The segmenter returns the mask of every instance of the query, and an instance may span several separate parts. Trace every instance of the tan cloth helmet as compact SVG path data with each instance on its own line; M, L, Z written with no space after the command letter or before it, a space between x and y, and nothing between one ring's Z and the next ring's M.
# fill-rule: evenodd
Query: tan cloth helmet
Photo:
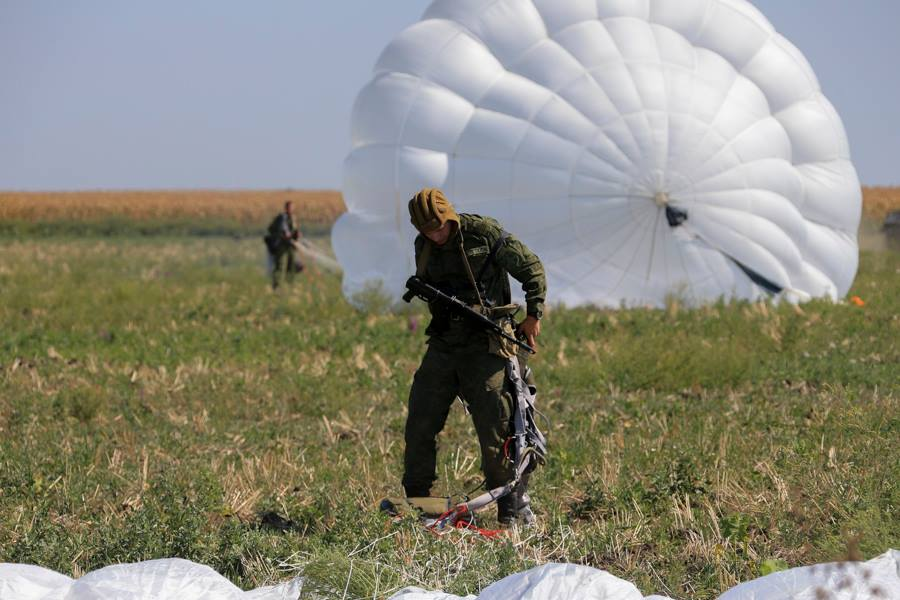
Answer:
M454 222L458 229L460 220L458 215L441 190L434 188L424 188L411 199L408 206L412 225L423 234L438 230L448 221Z

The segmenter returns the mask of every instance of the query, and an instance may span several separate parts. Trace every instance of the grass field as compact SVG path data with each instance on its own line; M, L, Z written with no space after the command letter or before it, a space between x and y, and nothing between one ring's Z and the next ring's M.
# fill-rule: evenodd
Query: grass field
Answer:
M65 235L67 230L50 228L42 236L0 235L0 562L30 562L75 575L115 562L178 556L209 564L245 588L301 574L336 597L381 599L405 584L469 594L511 572L549 561L590 564L636 582L644 593L661 592L676 598L711 598L734 584L777 568L851 557L872 557L900 543L900 253L865 251L854 290L866 306L817 302L799 308L746 303L687 311L674 304L667 311L554 310L547 315L540 355L532 362L540 385L539 404L551 419L551 461L533 479L540 528L494 542L461 532L438 539L411 522L392 525L373 508L381 497L398 494L407 389L423 349L423 314L361 315L341 300L339 279L311 268L292 289L273 295L266 286L262 243L254 238L153 235ZM479 482L477 444L467 416L456 406L442 438L439 491L460 493Z

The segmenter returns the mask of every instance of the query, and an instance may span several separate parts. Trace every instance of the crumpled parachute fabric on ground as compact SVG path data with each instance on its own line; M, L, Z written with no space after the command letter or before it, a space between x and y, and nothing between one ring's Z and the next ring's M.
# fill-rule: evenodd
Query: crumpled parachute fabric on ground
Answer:
M720 596L718 600L821 600L884 600L900 598L900 552L892 550L877 558L864 563L836 563L797 568L772 574L737 586ZM415 588L408 588L392 596L391 600L666 600L665 596L643 596L633 584L593 568L568 564L548 564L523 573L512 575L486 588L480 595L463 597L437 592L430 592Z
M747 0L435 0L420 21L396 36L377 61L371 82L360 92L352 116L352 149L345 162L343 191L348 210L335 225L331 242L344 271L344 294L352 301L374 283L396 299L414 268L406 201L421 187L441 187L459 210L495 217L543 259L549 281L550 301L571 306L663 306L672 295L695 305L724 298L838 299L845 296L857 272L861 192L843 124L804 56Z
M210 567L179 559L161 559L132 564L113 565L91 572L76 580L50 570L30 565L0 563L0 600L298 600L302 584L299 579L280 585L261 588L248 592L242 591Z
M47 569L30 565L0 564L0 600L298 600L302 585L300 578L284 584L243 592L209 567L179 559L164 559L132 564L113 565L90 573L76 580ZM777 573L737 586L721 595L718 600L817 600L824 597L830 600L884 600L900 598L900 552L893 550L865 563L836 563L797 568ZM512 575L487 587L479 596L460 596L410 587L393 595L390 600L666 600L664 596L643 596L633 584L594 568L568 564L549 564Z

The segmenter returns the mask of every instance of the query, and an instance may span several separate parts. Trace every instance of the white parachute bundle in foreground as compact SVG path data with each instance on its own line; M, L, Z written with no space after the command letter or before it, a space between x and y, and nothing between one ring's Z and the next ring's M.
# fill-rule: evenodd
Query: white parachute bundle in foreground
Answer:
M140 563L115 565L92 572L77 580L37 566L0 563L0 600L297 600L302 589L302 580L298 578L285 584L243 592L208 567L180 559L164 559ZM833 600L881 600L900 598L900 552L891 551L866 563L837 563L798 568L770 575L738 586L724 593L718 600L816 600L823 597ZM412 588L403 590L392 596L392 600L665 600L662 596L643 596L633 584L596 569L577 565L548 564L523 573L514 574L488 587L478 596L464 597Z
M861 193L843 125L802 54L746 0L436 0L420 21L403 32L385 49L355 105L352 126L353 148L345 163L344 197L349 210L334 227L333 246L344 270L344 292L350 298L376 282L396 296L414 268L406 201L421 187L441 187L459 210L496 217L541 257L548 273L551 302L569 305L662 305L670 294L698 303L724 298L784 297L796 302L815 297L838 299L848 292L857 270Z
M881 600L900 598L900 552L892 551L865 563L837 563L798 568L776 573L737 586L721 595L718 600L836 600ZM409 588L394 595L391 600L667 600L664 596L643 596L633 584L593 568L568 564L548 564L528 571L510 576L486 588L480 595L461 597L440 592L429 592L416 588Z
M208 566L201 565L185 560L174 558L111 566L91 572L77 580L37 566L0 563L0 600L298 600L302 585L300 579L280 585L262 588L249 592L244 592Z

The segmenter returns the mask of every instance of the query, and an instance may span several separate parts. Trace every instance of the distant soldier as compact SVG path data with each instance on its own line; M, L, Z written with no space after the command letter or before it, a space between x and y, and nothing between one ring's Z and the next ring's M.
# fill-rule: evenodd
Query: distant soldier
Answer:
M286 272L286 280L290 283L294 275L302 271L304 267L298 256L297 251L298 242L301 235L293 214L293 205L291 201L287 201L284 206L284 211L274 218L269 226L264 240L270 256L271 274L273 291L279 287L282 271Z
M488 333L438 306L431 304L432 319L427 329L428 349L414 378L409 398L406 428L403 485L408 498L428 497L436 477L436 438L444 427L451 405L457 396L464 400L472 417L479 440L487 490L502 486L514 479L514 468L503 451L508 439L513 400L506 384L506 367L512 355ZM527 314L517 330L533 348L539 332L547 286L543 267L538 257L492 218L457 213L439 189L424 189L408 202L411 221L420 234L414 243L418 276L431 285L479 309L494 320L511 319L512 314L509 275L522 283L527 305ZM498 519L502 525L533 522L534 516L529 506L526 475L513 493L498 500Z

